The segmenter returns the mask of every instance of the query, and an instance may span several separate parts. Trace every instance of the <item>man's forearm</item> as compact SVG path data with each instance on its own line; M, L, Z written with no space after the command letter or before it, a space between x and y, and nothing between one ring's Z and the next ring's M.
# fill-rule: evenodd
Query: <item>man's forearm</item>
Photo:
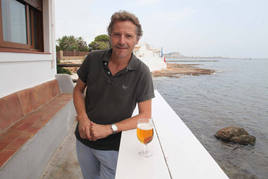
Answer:
M139 114L137 115L132 117L124 120L117 123L116 122L117 129L118 127L118 132L129 130L134 129L137 127L137 123L139 119L144 118L146 117L142 117L145 115L141 114ZM151 117L147 117L145 118L150 118Z
M111 125L102 125L91 122L91 132L93 136L93 139L94 141L99 139L107 137L109 135L113 134L113 132L111 128ZM138 119L143 118L143 114L140 114L135 116L124 120L117 123L116 124L118 129L117 132L125 131L127 130L134 129L136 128Z
M134 129L137 127L137 123L139 119L144 118L151 118L151 105L152 101L150 100L149 100L142 102L138 103L139 113L138 115L134 116L116 123L115 123L117 127L117 132L125 131L127 130ZM112 134L113 132L112 128L111 130L111 125L113 124L102 125L91 122L91 132L93 135L93 140L97 140L105 137Z
M74 89L73 97L75 109L77 113L77 117L79 121L79 118L85 118L85 117L87 118L86 110L85 109L85 105L84 96L83 94L79 89L75 88Z
M84 83L79 79L74 89L73 96L74 104L77 114L77 119L79 123L78 128L80 137L84 139L87 139L92 140L92 138L90 128L90 120L87 119L89 119L86 112L85 105L84 97L83 93L86 86L85 87L85 83Z
M137 123L139 119L144 118L151 118L151 110L152 100L146 100L148 101L141 102L138 104L139 110L139 114L130 118L124 120L117 123L116 123L118 130L118 132L127 130L134 129L137 127Z

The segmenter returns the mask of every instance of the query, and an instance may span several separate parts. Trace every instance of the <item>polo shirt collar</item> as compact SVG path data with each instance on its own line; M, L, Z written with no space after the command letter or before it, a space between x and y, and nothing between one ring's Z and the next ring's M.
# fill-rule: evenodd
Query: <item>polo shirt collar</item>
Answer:
M128 70L136 70L138 65L138 60L136 56L132 53L132 54L131 58L127 67Z
M112 53L112 49L110 49L107 51L106 52L104 56L104 58L102 58L103 62L107 62L108 63Z
M132 53L131 58L127 67L125 67L129 70L136 70L138 65L138 60L136 56ZM109 49L105 55L103 59L103 62L107 62L108 63L110 59L112 53L112 49Z

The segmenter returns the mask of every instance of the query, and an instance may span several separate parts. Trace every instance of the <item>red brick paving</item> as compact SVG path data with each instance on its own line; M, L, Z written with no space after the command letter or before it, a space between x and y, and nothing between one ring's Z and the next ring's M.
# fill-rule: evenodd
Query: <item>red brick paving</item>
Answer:
M0 152L0 166L1 166L17 151L15 150L3 150L1 151Z

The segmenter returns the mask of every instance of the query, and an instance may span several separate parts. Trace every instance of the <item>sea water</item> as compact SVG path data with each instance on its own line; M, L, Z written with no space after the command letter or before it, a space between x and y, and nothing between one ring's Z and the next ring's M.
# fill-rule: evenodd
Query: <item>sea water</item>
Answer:
M200 141L225 172L231 178L253 178L268 179L268 59L201 59L197 62L194 62L199 59L187 59L179 62L169 59L169 62L184 64L198 64L198 67L217 70L215 74L209 75L192 76L186 75L179 78L163 77L154 77L154 86L167 101ZM233 126L242 127L257 138L255 146L234 144L225 143L216 139L214 135L218 130L228 126Z

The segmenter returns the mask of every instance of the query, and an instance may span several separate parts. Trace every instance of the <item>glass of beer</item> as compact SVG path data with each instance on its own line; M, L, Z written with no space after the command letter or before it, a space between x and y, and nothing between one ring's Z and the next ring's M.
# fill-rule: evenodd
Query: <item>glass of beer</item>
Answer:
M152 141L154 132L153 127L153 123L152 119L141 118L143 119L139 119L137 125L137 136L139 140L143 145L144 143L144 147L143 151L140 151L139 154L140 155L144 157L149 157L153 154L147 149L147 144Z

